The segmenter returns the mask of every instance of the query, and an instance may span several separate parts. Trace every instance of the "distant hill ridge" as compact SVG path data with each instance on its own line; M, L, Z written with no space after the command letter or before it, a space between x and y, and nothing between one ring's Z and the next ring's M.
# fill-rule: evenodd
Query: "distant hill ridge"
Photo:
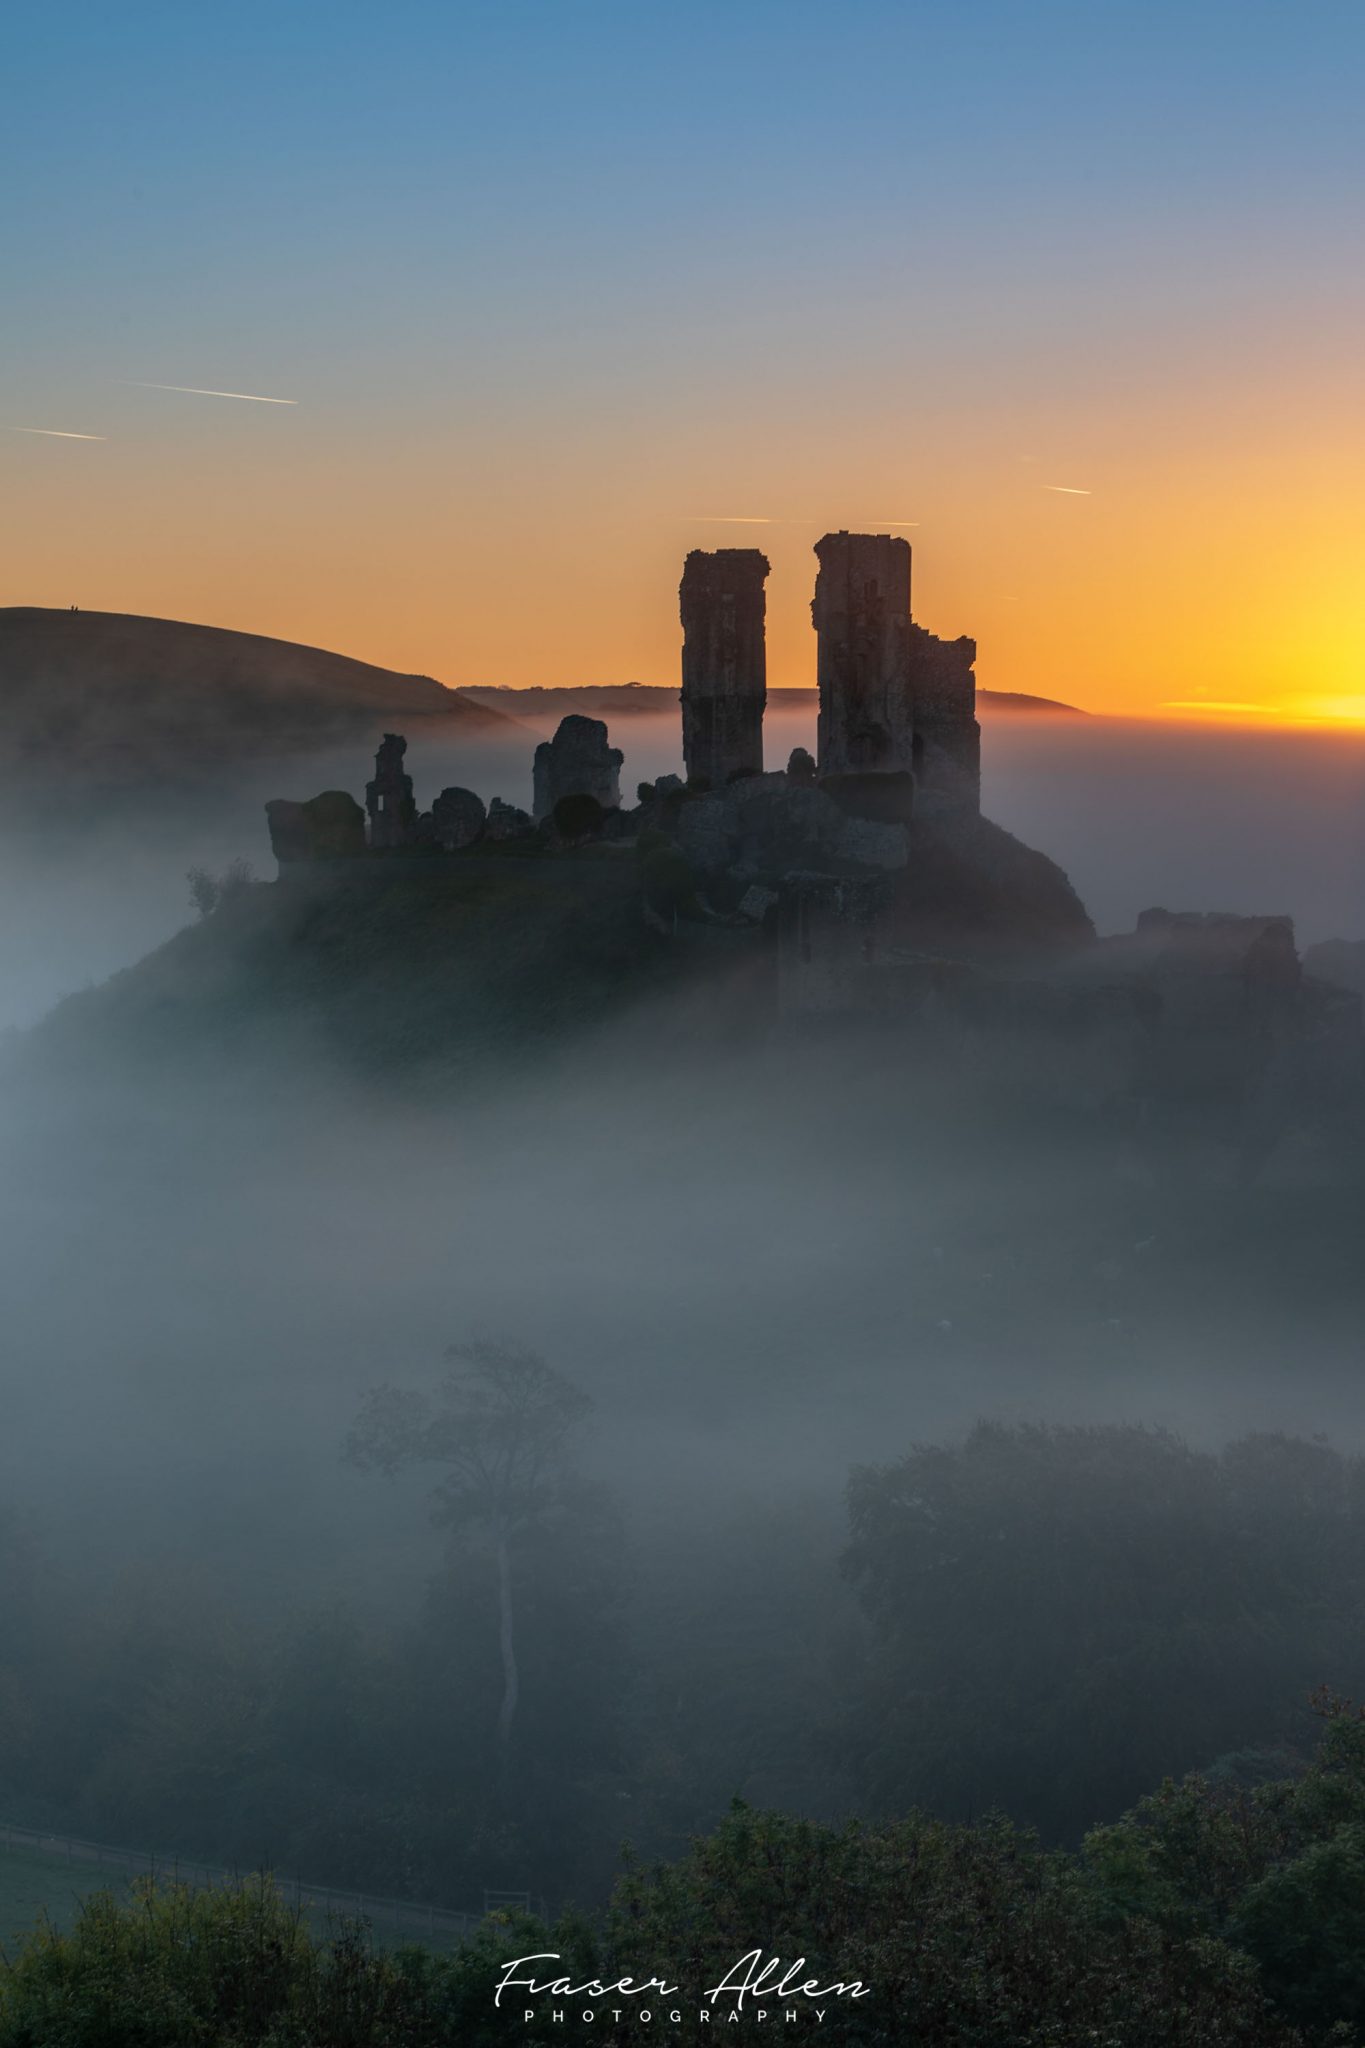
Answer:
M641 684L525 688L486 686L448 687L430 676L405 674L315 647L231 629L116 612L0 607L0 762L31 795L72 783L115 790L147 785L196 784L257 761L316 753L338 744L374 741L384 729L401 729L414 738L433 723L457 739L511 737L521 720L552 721L574 709L614 719L647 712L678 716L678 690ZM1071 706L1012 693L981 691L977 698L983 712L1048 712L1084 717ZM814 709L813 692L779 687L768 692L772 709Z
M516 716L552 714L557 708L596 711L606 716L669 712L678 705L679 689L633 682L625 684L549 687L459 686L454 693L466 700ZM1089 717L1082 709L1059 701L1024 693L977 690L977 708L987 713L1047 713L1078 717ZM814 710L816 702L815 689L778 687L767 690L767 705L777 710Z
M191 777L252 759L307 751L370 734L401 720L453 723L470 737L508 729L506 717L424 676L403 674L317 648L234 630L136 615L13 607L0 609L0 762L44 779L50 773L113 783Z

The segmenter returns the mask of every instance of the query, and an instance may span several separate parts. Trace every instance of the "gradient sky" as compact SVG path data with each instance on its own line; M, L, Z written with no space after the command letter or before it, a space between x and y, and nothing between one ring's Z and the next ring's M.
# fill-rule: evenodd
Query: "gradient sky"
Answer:
M1365 717L1365 268L1365 6L1308 0L536 0L18 4L5 29L0 239L6 283L0 402L0 601L154 613L273 633L461 683L676 682L678 572L687 547L757 544L769 552L770 681L813 682L812 543L827 528L903 529L915 547L915 615L937 632L977 636L979 682L1127 712L1189 702ZM148 388L155 383L292 398L288 407Z

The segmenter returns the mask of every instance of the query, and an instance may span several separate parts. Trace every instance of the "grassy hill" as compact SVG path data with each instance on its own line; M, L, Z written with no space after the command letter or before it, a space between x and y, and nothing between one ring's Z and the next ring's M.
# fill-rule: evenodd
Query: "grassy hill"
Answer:
M457 739L508 731L500 713L460 696L429 677L401 674L319 649L208 626L120 614L0 608L0 761L17 777L114 785L196 778L256 759L312 751L398 726L409 731L430 721Z
M0 1846L0 1952L11 1953L40 1920L62 1930L75 1923L83 1900L105 1890L125 1905L133 1900L134 1873L93 1857L71 1857L3 1842ZM310 1892L285 1881L280 1888L287 1907L297 1904L314 1939L327 1940L348 1920L365 1918L375 1944L382 1947L420 1939L428 1947L442 1952L454 1946L459 1935L445 1922L427 1914L421 1905L397 1901L353 1902L343 1893L334 1904L326 1893ZM142 1875L156 1875L162 1883L176 1881L177 1866L148 1856Z
M278 1063L336 1066L383 1079L475 1074L489 1062L515 1061L617 1024L650 1003L649 1041L661 1055L667 1043L726 1042L773 1015L775 959L751 927L684 920L667 936L644 918L639 861L632 845L595 844L555 854L514 842L454 856L400 856L287 869L281 881L235 887L211 914L103 984L67 998L29 1035L23 1055L68 1071L105 1063L250 1074ZM1057 865L985 820L970 820L949 834L918 826L889 910L895 942L964 957L997 960L1084 944L1094 936L1083 908Z
M67 1068L112 1060L161 1068L190 1065L246 1073L288 1056L390 1077L436 1071L450 1075L566 1041L650 999L752 962L748 934L692 926L676 941L648 929L642 915L638 867L631 851L592 847L553 858L483 855L327 866L237 890L221 907L109 981L62 1001L25 1042L25 1056ZM726 1006L707 998L708 1028L725 1029Z

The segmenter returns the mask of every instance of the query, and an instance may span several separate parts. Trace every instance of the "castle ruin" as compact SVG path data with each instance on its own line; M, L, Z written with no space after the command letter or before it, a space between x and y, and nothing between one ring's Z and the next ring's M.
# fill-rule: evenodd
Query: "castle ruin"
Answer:
M620 802L619 773L624 757L620 749L610 747L607 723L581 714L571 714L562 719L553 738L536 747L533 764L533 818L538 824L552 818L556 805L566 797L591 796L605 812L617 809Z
M824 535L815 548L819 565L811 616L818 638L817 677L819 694L818 771L824 778L898 777L909 800L940 809L979 810L980 743L975 711L975 643L966 637L947 643L912 621L911 613L911 547L902 537L841 532Z
M819 565L811 617L818 637L817 674L819 701L817 760L821 775L913 774L913 720L909 650L911 552L909 543L897 537L839 533L824 536L814 547Z
M974 641L943 641L911 619L911 546L901 537L839 531L820 539L812 617L818 638L818 756L797 748L784 772L764 773L766 558L758 549L693 550L686 556L679 592L683 636L680 705L686 779L663 777L637 812L621 809L620 772L624 758L601 719L571 712L534 751L532 816L496 798L487 810L476 792L452 786L419 812L405 764L406 738L385 733L366 789L365 813L340 791L302 805L277 801L268 806L273 848L282 865L349 858L361 854L450 854L538 833L555 843L557 807L567 798L590 798L599 807L606 836L630 840L643 828L676 839L700 865L738 870L895 868L907 859L906 826L917 812L965 820L979 815L979 729L975 716ZM678 812L684 792L694 808Z
M712 552L693 550L687 555L679 595L683 631L681 707L684 762L688 782L717 790L738 777L763 773L763 721L766 702L765 601L764 584L771 565L757 549L725 549Z
M392 850L411 844L416 839L417 816L412 779L404 770L403 764L407 743L402 735L386 733L376 754L375 775L366 786L366 808L369 820L369 842L372 849Z

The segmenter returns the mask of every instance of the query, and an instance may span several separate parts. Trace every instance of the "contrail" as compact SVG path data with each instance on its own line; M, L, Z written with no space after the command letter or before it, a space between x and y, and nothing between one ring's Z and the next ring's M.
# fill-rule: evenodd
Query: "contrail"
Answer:
M60 430L38 429L30 427L9 427L4 430L47 437L103 442L107 440L106 436Z
M1093 493L1087 488L1050 485L1042 487L1048 490L1065 494L1080 495L1090 495Z
M275 405L295 406L300 402L292 399L194 387L184 387L141 380L124 380L128 385L139 388L181 393L188 395L199 395Z

